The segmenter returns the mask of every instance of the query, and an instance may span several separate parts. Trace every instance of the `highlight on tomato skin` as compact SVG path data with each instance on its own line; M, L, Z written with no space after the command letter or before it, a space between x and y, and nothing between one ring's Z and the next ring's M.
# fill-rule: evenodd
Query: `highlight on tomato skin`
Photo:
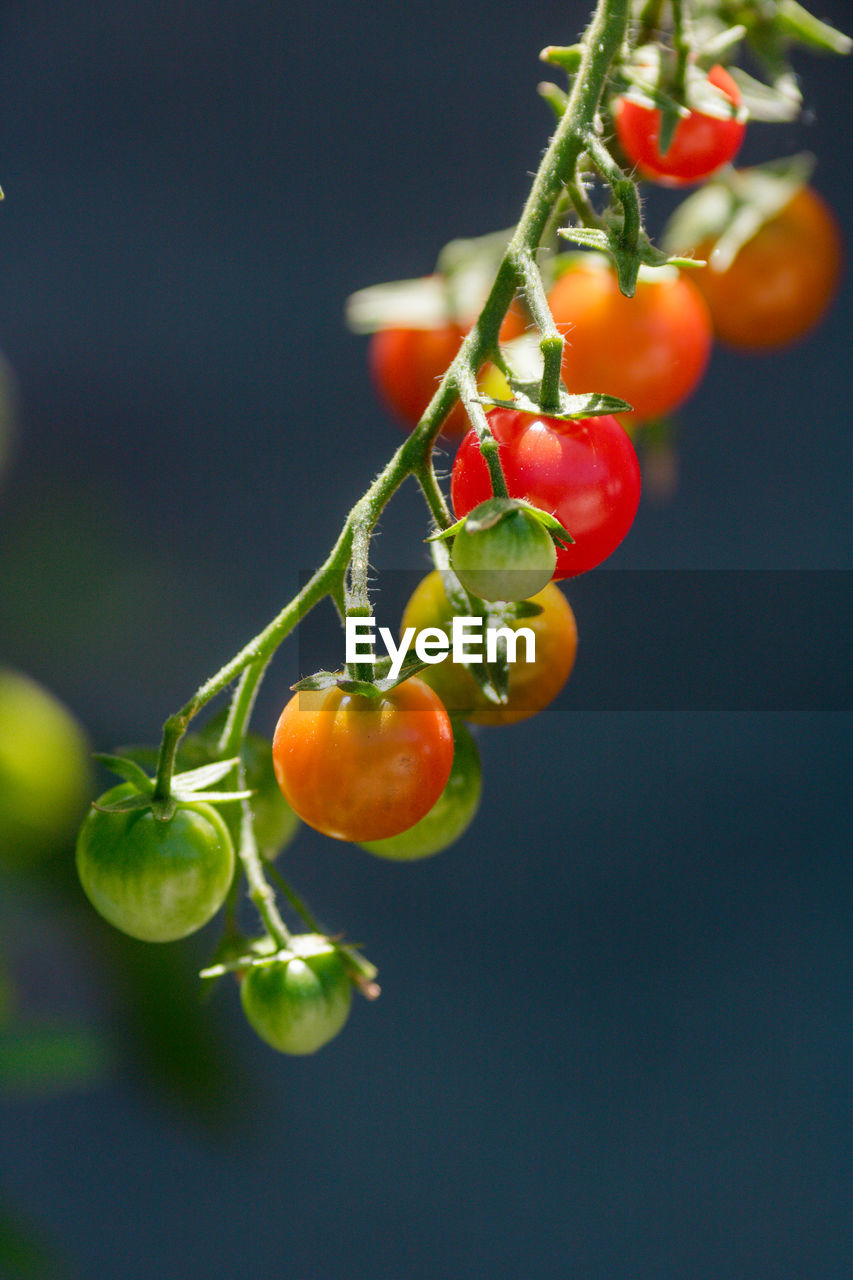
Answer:
M716 337L728 346L752 352L771 351L797 341L808 333L823 319L837 292L842 274L843 252L841 231L832 209L812 187L802 186L782 210L759 227L724 270L715 269L715 241L704 241L695 246L694 256L708 265L691 272L691 278L708 305Z
M740 149L747 125L740 110L741 94L732 76L719 64L708 72L707 80L731 102L731 116L720 118L695 110L678 122L670 145L665 154L660 152L661 110L623 95L614 103L613 116L618 140L626 156L643 176L666 186L679 187L700 182L731 161Z
M627 534L638 509L640 493L640 471L635 449L621 424L611 415L587 419L564 420L496 407L486 415L497 446L509 497L521 498L554 515L575 541L557 549L554 581L575 576L596 567L612 553ZM460 518L493 496L488 466L482 456L477 435L472 429L461 442L452 470L451 497L456 517Z
M446 785L453 762L453 735L449 716L439 697L420 679L413 676L377 699L348 693L338 688L295 693L280 716L273 738L273 762L278 783L292 808L308 825L334 838L356 842L378 840L404 832L428 813Z
M635 422L664 417L682 404L698 386L706 370L712 350L713 328L708 306L694 280L672 268L642 269L632 299L621 294L615 271L602 257L588 254L588 258L572 266L559 277L547 297L557 328L565 337L562 367L564 381L571 392L598 391L619 396L633 406L633 414L620 415Z

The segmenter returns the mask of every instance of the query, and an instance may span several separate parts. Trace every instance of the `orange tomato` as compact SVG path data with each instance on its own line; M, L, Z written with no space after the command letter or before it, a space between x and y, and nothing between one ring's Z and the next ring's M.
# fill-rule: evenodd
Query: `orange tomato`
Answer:
M453 735L449 717L438 696L422 680L411 678L378 699L349 694L338 688L299 692L286 704L275 730L272 751L277 782L290 805L305 823L334 838L359 842L383 839L405 831L428 813L441 794L449 778L453 759Z
M689 274L706 299L717 337L729 345L755 351L772 349L797 340L815 326L827 310L838 286L842 262L841 236L835 217L821 197L813 189L803 186L779 214L763 224L724 271L714 271L713 242L697 244L694 256L708 261L708 265Z
M574 266L559 277L548 298L556 325L566 339L563 360L563 376L570 391L607 393L619 396L631 404L635 421L663 416L683 402L701 380L710 355L712 336L711 320L704 299L693 283L669 269L661 269L654 278L638 280L634 298L626 298L619 290L614 270L593 264Z

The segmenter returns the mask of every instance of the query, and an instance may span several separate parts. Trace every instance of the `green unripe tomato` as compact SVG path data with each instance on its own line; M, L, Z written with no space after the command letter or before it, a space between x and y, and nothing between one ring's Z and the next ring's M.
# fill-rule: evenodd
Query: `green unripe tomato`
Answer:
M454 739L454 755L450 776L443 791L429 812L409 829L395 836L376 841L363 843L360 847L373 854L392 860L406 861L426 858L447 848L461 836L471 823L479 806L482 786L482 771L478 748L472 736L462 723L458 722L453 725Z
M130 936L146 942L166 942L180 939L200 929L221 907L230 886L234 868L234 851L228 828L215 807L204 803L180 803L170 821L156 820L150 808L110 813L92 807L79 832L76 853L77 870L83 889L95 909L114 926ZM104 794L97 803L109 804L135 793L131 786L123 783Z
M455 536L451 554L451 565L458 579L467 590L482 599L492 601L511 601L526 600L541 590L552 578L556 565L556 549L552 537L533 514L520 508L506 511L492 523L478 527L478 519L487 504L482 504L471 512L465 524Z
M258 734L247 733L243 748L245 788L253 792L249 802L254 818L255 837L259 853L268 861L273 861L292 840L299 826L299 820L283 795L276 780L272 760L270 740ZM221 758L219 743L225 716L219 716L198 733L189 733L182 740L177 751L176 766L178 770L189 770L212 763ZM238 803L226 803L220 811L229 829L235 849L239 846L243 807ZM135 761L153 772L157 764L158 752L155 748L132 748L130 754ZM235 786L234 776L230 774L225 786Z
M83 731L69 711L40 685L16 671L0 667L0 865L10 869L26 867L69 844L92 791L89 744Z
M240 986L241 1001L247 1020L253 1029L267 1044L283 1053L302 1055L313 1053L333 1038L342 1029L349 1015L352 987L350 978L340 953L325 937L315 934L293 936L286 951L281 951L269 960L250 968Z

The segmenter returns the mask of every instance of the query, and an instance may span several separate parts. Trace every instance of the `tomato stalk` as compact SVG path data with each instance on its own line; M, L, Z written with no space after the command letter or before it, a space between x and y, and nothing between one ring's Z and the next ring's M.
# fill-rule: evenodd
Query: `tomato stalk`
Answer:
M563 343L547 311L542 283L533 256L557 210L565 201L566 183L577 205L577 165L581 155L592 150L596 166L611 183L625 210L623 237L636 243L635 223L640 224L635 188L594 137L595 121L610 65L620 52L625 36L630 0L600 0L581 47L580 62L565 109L539 167L516 228L496 272L494 282L481 311L418 423L351 511L327 559L281 612L193 695L164 725L153 797L164 801L169 795L178 743L195 715L238 676L243 676L232 703L223 740L230 750L242 742L263 670L281 643L317 603L328 595L345 608L370 609L367 579L369 540L380 514L402 482L410 475L416 476L431 514L439 528L448 528L452 519L435 477L431 455L442 424L461 396L477 429L496 496L507 495L498 453L477 394L476 375L484 363L498 353L498 334L520 281L541 331L544 368L541 393L546 404L555 401L559 385L559 358ZM252 896L272 936L280 943L289 936L278 913L249 829L241 840L241 853ZM244 810L244 827L250 826L248 804Z
M532 254L527 253L520 256L522 282L533 319L541 335L540 346L543 357L543 369L540 391L540 404L545 413L558 408L564 340L556 326L548 303L542 278Z

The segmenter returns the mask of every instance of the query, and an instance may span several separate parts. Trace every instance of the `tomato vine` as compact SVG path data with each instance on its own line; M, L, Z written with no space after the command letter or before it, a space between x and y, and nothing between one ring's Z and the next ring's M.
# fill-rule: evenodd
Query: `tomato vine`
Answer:
M133 759L108 758L125 783L103 796L85 824L78 855L83 867L97 830L98 871L83 876L88 892L98 878L122 900L112 919L134 919L132 893L100 832L137 833L148 886L157 882L157 850L174 845L180 825L211 805L239 806L240 820L214 825L219 865L217 887L187 927L198 927L221 900L231 832L236 833L239 865L267 934L259 941L241 937L234 921L235 880L226 903L227 939L207 976L233 971L244 979L243 1003L262 1037L285 1052L311 1052L341 1028L349 1010L349 981L374 996L376 969L352 946L322 936L309 910L259 851L246 768L247 736L258 687L278 647L320 601L330 596L343 619L372 616L368 571L372 532L387 504L407 478L417 481L433 526L436 574L428 587L440 633L450 613L495 622L503 647L484 663L459 672L473 719L495 723L524 718L557 694L574 661L574 618L554 584L518 604L508 586L487 601L470 593L494 568L512 576L517 546L535 546L534 576L524 578L529 596L548 579L589 570L611 552L630 526L640 495L634 450L614 414L629 414L635 406L606 385L587 390L564 386L591 363L567 364L564 351L580 316L574 302L567 316L554 313L554 284L562 295L576 268L563 242L604 255L620 314L640 315L649 275L694 293L676 274L697 269L691 253L707 239L701 216L683 215L669 240L673 253L654 246L644 226L635 165L641 174L687 182L703 179L734 154L745 116L768 120L794 119L800 102L786 53L795 42L836 54L850 51L850 41L785 0L755 6L746 0L599 1L580 44L543 50L542 60L568 74L571 87L540 86L558 121L513 232L473 242L457 257L464 267L477 258L491 280L467 315L439 314L431 323L458 346L415 426L352 509L326 559L292 600L166 722L151 779ZM394 708L424 686L407 683L428 665L416 648L393 676L373 657L353 659L337 672L319 672L296 685L275 755L279 783L297 811L319 830L361 843L393 841L427 817L428 806L399 801L418 792L418 735ZM740 185L729 222L713 231L728 244L729 260L801 187L788 168ZM392 328L390 317L436 297L434 280L364 290L349 304L353 327L376 333ZM195 716L236 680L236 688L208 764L178 773L180 744ZM544 636L556 615L558 640L550 652L559 680L532 663L513 688L505 648L527 619ZM443 426L460 405L471 427L453 471L456 524L436 474L432 452ZM357 772L359 750L375 767L369 801L384 816L366 825L339 772L323 773L332 757ZM442 792L451 773L451 723L429 687L422 693L440 722L441 760L430 783L429 802L454 809ZM625 491L612 528L588 537L580 510L604 497ZM654 119L654 165L634 145L623 123L627 103L634 120ZM704 369L711 329L701 313L695 322L701 348L674 401L687 396ZM746 40L764 70L764 82L728 66ZM422 856L443 846L441 830L421 844L385 845L388 856ZM516 467L512 450L528 448L537 435L545 475L531 485L529 456ZM142 908L141 935L155 940L184 933L184 917L162 931ZM274 881L310 932L294 936L281 916ZM454 819L457 834L468 823L479 796L479 762L460 817ZM691 138L726 133L725 147L691 157ZM424 676L439 691L454 684L433 667ZM538 336L518 334L520 304ZM452 542L460 527L459 578L452 572ZM663 412L661 400L649 398L648 416ZM490 548L499 547L500 565L489 565ZM494 394L483 384L493 375L501 386ZM580 480L591 452L598 462ZM592 380L609 381L604 364ZM611 469L600 474L602 449ZM464 466L478 481L466 486Z

